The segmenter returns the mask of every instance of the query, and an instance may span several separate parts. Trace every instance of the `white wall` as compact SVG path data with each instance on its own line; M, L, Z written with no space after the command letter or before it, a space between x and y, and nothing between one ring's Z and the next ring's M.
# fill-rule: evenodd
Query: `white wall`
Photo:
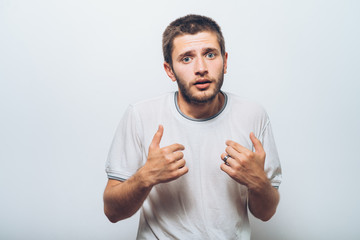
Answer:
M161 34L169 22L188 13L204 14L214 18L222 27L229 54L229 66L223 89L257 100L265 106L271 118L283 167L283 183L280 188L281 201L277 214L270 222L262 223L253 219L253 239L289 239L293 240L314 239L358 239L360 235L358 223L360 197L358 176L360 165L358 149L360 133L359 64L360 49L359 2L354 0L252 1L95 1L0 0L0 191L0 239L134 239L139 215L116 224L110 224L102 213L102 193L107 179L104 170L104 163L117 124L128 104L145 98L176 89L176 85L169 80L162 69Z

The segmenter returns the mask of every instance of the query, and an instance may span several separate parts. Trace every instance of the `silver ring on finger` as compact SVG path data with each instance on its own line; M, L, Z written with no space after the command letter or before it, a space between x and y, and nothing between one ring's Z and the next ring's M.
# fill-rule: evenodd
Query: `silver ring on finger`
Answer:
M223 160L226 165L230 165L227 163L227 159L231 157L230 155L226 155Z

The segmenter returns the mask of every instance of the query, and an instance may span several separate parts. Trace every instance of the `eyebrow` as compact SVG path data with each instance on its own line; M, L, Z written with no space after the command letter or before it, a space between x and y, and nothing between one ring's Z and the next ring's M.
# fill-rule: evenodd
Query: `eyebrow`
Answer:
M204 53L212 52L219 53L219 50L215 48L207 48L203 50L203 54Z
M189 56L194 55L195 51L193 50L189 50L191 51L187 51L181 54L177 57L177 60L180 61L186 56ZM219 50L215 48L212 48L208 47L210 48L206 48L202 50L202 53L214 52L218 54L219 54Z
M180 61L186 56L193 55L195 51L193 50L189 51L187 51L183 53L178 56L177 60Z

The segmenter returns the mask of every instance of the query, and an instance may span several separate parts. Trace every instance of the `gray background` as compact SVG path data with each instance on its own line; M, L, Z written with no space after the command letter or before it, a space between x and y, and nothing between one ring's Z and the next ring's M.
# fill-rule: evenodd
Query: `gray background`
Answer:
M107 180L104 165L116 126L128 104L176 89L176 85L166 75L162 68L161 34L169 22L188 13L204 14L214 18L222 27L229 55L229 64L223 89L260 102L269 112L282 162L284 181L280 188L281 202L276 215L270 222L264 223L253 219L253 239L317 239L360 239L358 223L360 197L358 175L360 167L358 152L360 132L359 69L360 43L360 2L347 0L259 1L92 1L0 0L0 191L0 239L134 239L137 231L138 215L116 224L109 223L103 214L102 194Z

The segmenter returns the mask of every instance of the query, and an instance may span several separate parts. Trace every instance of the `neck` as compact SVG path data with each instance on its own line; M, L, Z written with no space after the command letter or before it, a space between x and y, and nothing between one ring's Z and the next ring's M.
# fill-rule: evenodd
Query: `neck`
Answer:
M225 98L223 94L224 93L219 92L215 97L215 98L208 102L203 103L199 103L187 102L181 95L180 91L179 91L177 96L178 106L182 113L191 118L198 119L206 119L211 117L218 113L222 108L224 104L224 100Z

